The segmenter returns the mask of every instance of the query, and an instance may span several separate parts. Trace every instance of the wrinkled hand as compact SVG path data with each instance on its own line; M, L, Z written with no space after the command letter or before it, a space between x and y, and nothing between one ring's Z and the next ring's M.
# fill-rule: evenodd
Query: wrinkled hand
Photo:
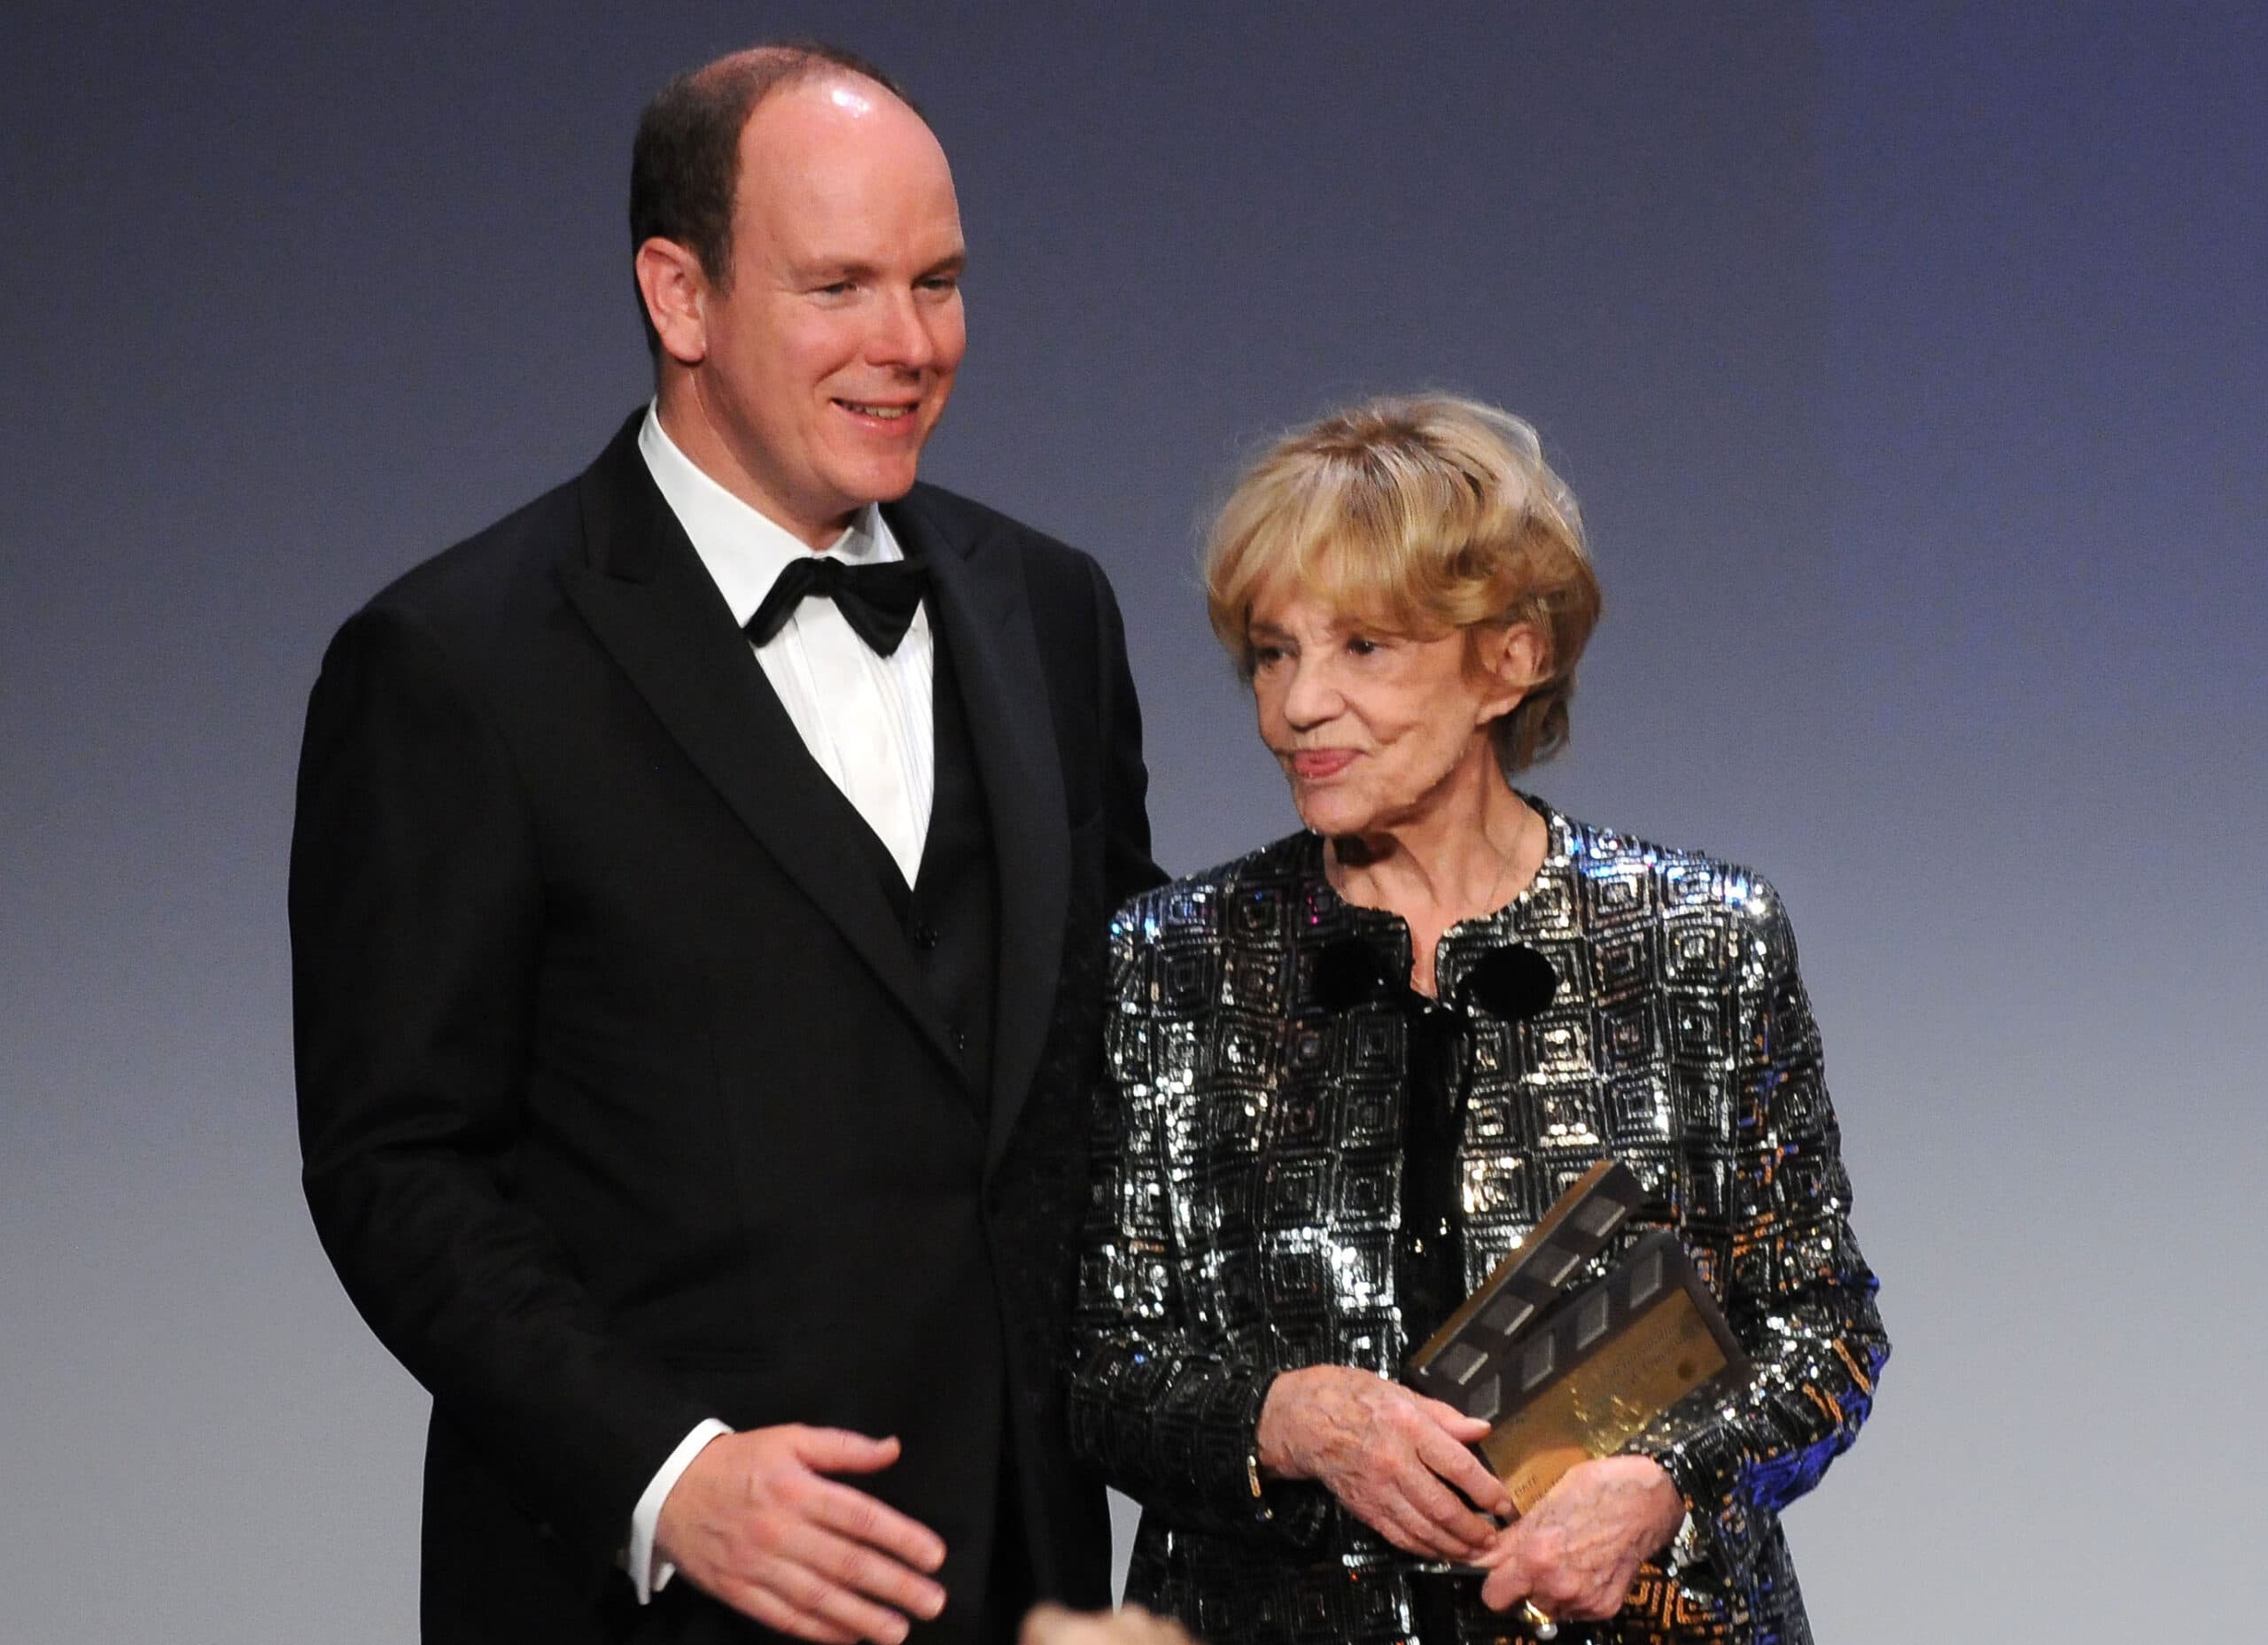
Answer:
M1669 1543L1685 1517L1684 1502L1666 1471L1649 1457L1617 1456L1583 1463L1570 1470L1526 1515L1502 1532L1480 1562L1492 1568L1481 1591L1484 1602L1495 1610L1508 1610L1526 1597L1555 1620L1604 1620L1620 1610L1641 1564Z
M1153 1615L1139 1606L1128 1605L1114 1612L1075 1612L1055 1604L1041 1604L1027 1614L1019 1635L1019 1645L1193 1645L1190 1635L1175 1620Z
M655 1532L656 1551L701 1589L767 1626L823 1645L901 1645L913 1618L934 1619L944 1604L944 1589L929 1576L944 1563L944 1544L932 1531L860 1491L824 1477L827 1473L874 1473L897 1461L899 1442L832 1429L788 1424L720 1436L703 1447L669 1492Z
M1366 1371L1348 1367L1319 1366L1283 1373L1270 1385L1258 1424L1257 1457L1263 1472L1276 1478L1315 1479L1325 1486L1348 1509L1398 1548L1423 1557L1462 1561L1477 1558L1498 1532L1487 1515L1510 1513L1511 1503L1500 1480L1465 1447L1487 1435L1489 1424Z

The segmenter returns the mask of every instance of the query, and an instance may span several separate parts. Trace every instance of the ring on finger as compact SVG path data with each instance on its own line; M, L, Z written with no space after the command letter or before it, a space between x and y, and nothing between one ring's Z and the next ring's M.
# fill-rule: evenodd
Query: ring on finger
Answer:
M1529 1600L1523 1600L1520 1610L1522 1618L1537 1640L1546 1641L1556 1640L1558 1633L1557 1624L1550 1616Z

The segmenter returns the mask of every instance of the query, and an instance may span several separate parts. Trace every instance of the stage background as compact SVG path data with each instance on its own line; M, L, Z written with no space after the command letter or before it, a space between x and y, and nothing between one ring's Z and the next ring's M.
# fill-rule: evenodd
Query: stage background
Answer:
M1760 866L1783 889L1800 935L1894 1354L1871 1427L1788 1523L1821 1639L2237 1637L2258 1611L2237 1563L2259 1518L2264 1008L2264 458L2268 458L2268 27L2254 4L973 6L867 4L100 7L18 2L0 55L0 382L8 475L0 506L0 1633L31 1641L393 1641L412 1638L422 1395L366 1334L326 1269L297 1194L288 1034L284 873L299 715L328 632L383 580L579 469L646 391L621 216L627 144L641 102L667 74L756 36L817 29L891 63L922 97L956 163L972 251L970 361L928 472L1095 551L1120 589L1147 713L1161 856L1194 870L1293 826L1193 594L1195 525L1255 438L1358 392L1443 384L1531 416L1587 504L1610 604L1577 702L1574 749L1534 785L1575 814Z

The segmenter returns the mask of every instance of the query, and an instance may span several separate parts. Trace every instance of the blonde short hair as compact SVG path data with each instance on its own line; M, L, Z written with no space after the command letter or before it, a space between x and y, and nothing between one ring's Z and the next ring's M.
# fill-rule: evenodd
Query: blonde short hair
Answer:
M1499 759L1508 776L1557 752L1565 744L1575 667L1601 610L1601 597L1573 495L1544 462L1534 428L1497 407L1445 394L1384 398L1337 412L1282 438L1248 469L1218 513L1202 564L1210 624L1247 680L1254 666L1249 626L1255 600L1285 579L1349 615L1396 633L1434 636L1492 625L1528 624L1542 641L1545 679L1492 728Z

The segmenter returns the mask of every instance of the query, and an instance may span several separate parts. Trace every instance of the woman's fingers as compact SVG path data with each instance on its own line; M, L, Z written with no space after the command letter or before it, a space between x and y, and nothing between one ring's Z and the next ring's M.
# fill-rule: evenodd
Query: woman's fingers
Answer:
M1683 1505L1667 1475L1650 1458L1622 1456L1585 1463L1570 1470L1532 1510L1507 1530L1490 1558L1495 1568L1483 1587L1483 1602L1499 1609L1526 1595L1555 1618L1588 1620L1611 1617L1621 1609L1640 1564L1670 1541Z
M1400 1487L1413 1507L1444 1535L1455 1558L1468 1558L1494 1536L1498 1528L1488 1515L1511 1511L1510 1497L1499 1479L1442 1424L1444 1418L1464 1422L1449 1406L1403 1392L1397 1425L1409 1448L1407 1465L1401 1470Z
M1399 1549L1425 1558L1450 1557L1442 1532L1411 1501L1391 1470L1362 1470L1330 1485L1334 1494L1351 1513Z
M1488 1425L1370 1372L1348 1367L1314 1367L1282 1375L1272 1385L1262 1409L1261 1451L1275 1472L1317 1478L1355 1514L1394 1545L1420 1556L1461 1562L1472 1559L1497 1532L1489 1514L1511 1511L1510 1498L1498 1480L1466 1447L1467 1439L1485 1436Z
M1529 1595L1533 1583L1525 1562L1516 1556L1497 1558L1483 1584L1481 1596L1483 1604L1490 1610L1501 1611L1508 1610Z
M1424 1559L1460 1560L1465 1556L1405 1497L1391 1494L1380 1497L1369 1511L1357 1510L1359 1516L1390 1543L1405 1552Z
M1466 1564L1477 1557L1487 1545L1486 1537L1475 1538L1443 1524L1440 1517L1449 1494L1420 1469L1412 1468L1393 1478L1371 1479L1342 1499L1355 1514L1397 1547L1425 1558Z
M1411 1463L1397 1482L1403 1498L1443 1544L1447 1556L1463 1559L1485 1548L1495 1530L1494 1523L1479 1514L1440 1480L1420 1458L1413 1454Z
M1452 1439L1463 1444L1474 1444L1486 1438L1493 1424L1486 1419L1466 1416L1448 1403L1427 1396L1413 1396L1414 1403Z
M1514 1506L1503 1481L1464 1445L1438 1428L1419 1436L1417 1444L1418 1456L1426 1468L1455 1489L1484 1515L1508 1516ZM1495 1527L1491 1525L1484 1534L1492 1534Z

